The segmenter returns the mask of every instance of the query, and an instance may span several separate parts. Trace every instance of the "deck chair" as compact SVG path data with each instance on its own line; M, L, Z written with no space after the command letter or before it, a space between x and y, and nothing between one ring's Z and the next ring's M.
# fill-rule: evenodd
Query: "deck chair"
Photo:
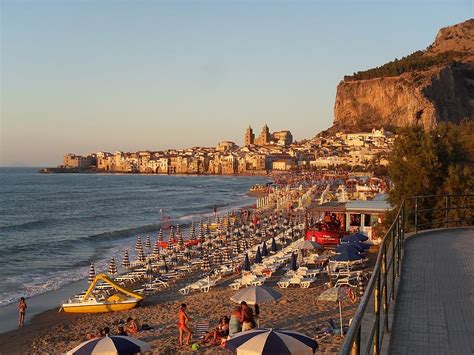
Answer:
M199 340L203 339L205 335L209 332L209 321L207 320L201 320L196 323L193 335L193 337L195 340Z

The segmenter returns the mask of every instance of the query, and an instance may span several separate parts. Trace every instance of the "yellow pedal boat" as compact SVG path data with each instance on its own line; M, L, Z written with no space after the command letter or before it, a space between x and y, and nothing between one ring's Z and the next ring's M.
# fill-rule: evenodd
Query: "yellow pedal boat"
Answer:
M70 301L61 305L61 310L67 313L98 313L128 310L134 308L143 300L143 296L132 291L116 283L104 274L100 274L95 277L84 296L79 299L68 300ZM99 279L111 285L116 291L120 291L122 293L116 293L103 300L97 300L95 296L91 295Z

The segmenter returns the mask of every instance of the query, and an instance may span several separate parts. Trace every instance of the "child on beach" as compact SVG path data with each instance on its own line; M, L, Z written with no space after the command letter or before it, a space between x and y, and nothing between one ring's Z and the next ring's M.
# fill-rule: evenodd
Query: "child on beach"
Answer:
M24 325L25 315L27 307L27 305L24 297L21 297L19 301L18 307L19 313L19 318L18 323L19 327L23 327Z
M185 333L187 334L186 341L186 345L190 345L191 332L188 327L187 323L189 322L189 318L186 312L187 306L183 303L180 308L178 312L178 319L179 341L179 345L182 346L183 344L183 334Z
M126 332L130 334L131 335L138 333L139 329L138 324L133 318L129 317L127 320L125 328Z

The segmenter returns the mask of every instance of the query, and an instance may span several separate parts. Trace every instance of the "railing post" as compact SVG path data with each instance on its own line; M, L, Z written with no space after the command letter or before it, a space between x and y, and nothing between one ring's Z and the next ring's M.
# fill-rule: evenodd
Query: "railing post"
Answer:
M391 300L394 300L395 294L395 279L397 275L398 277L398 261L397 252L399 247L400 239L398 235L393 235L393 232L392 234L392 285L391 290L390 297L391 295Z
M382 297L383 302L384 320L383 318L384 324L384 331L387 332L389 331L388 324L388 297L387 292L388 288L387 271L387 249L386 244L383 248L382 255L382 261L381 270L383 278Z
M379 273L378 273L375 285L374 292L374 301L375 323L375 329L373 341L373 355L377 355L381 352L379 352L380 326L380 278L381 274Z
M360 325L357 331L356 336L352 345L351 354L352 355L360 355L361 336L361 327Z
M448 228L449 221L448 216L449 212L448 214L449 208L449 196L447 196L449 195L445 196L445 228Z
M418 217L417 212L418 214L418 199L419 198L415 197L415 206L414 217L414 221L415 227L414 225L415 230L415 234L417 233Z

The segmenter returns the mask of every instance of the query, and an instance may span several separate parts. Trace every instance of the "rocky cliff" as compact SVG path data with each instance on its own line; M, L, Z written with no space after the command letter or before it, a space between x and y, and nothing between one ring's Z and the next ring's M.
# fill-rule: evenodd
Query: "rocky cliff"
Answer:
M474 117L474 18L457 25L441 29L432 45L425 50L416 52L408 56L373 69L356 73L351 76L347 76L338 85L334 110L335 120L332 130L356 131L370 129L374 127L401 127L420 123L427 129L433 128L438 122L445 121L457 122Z

